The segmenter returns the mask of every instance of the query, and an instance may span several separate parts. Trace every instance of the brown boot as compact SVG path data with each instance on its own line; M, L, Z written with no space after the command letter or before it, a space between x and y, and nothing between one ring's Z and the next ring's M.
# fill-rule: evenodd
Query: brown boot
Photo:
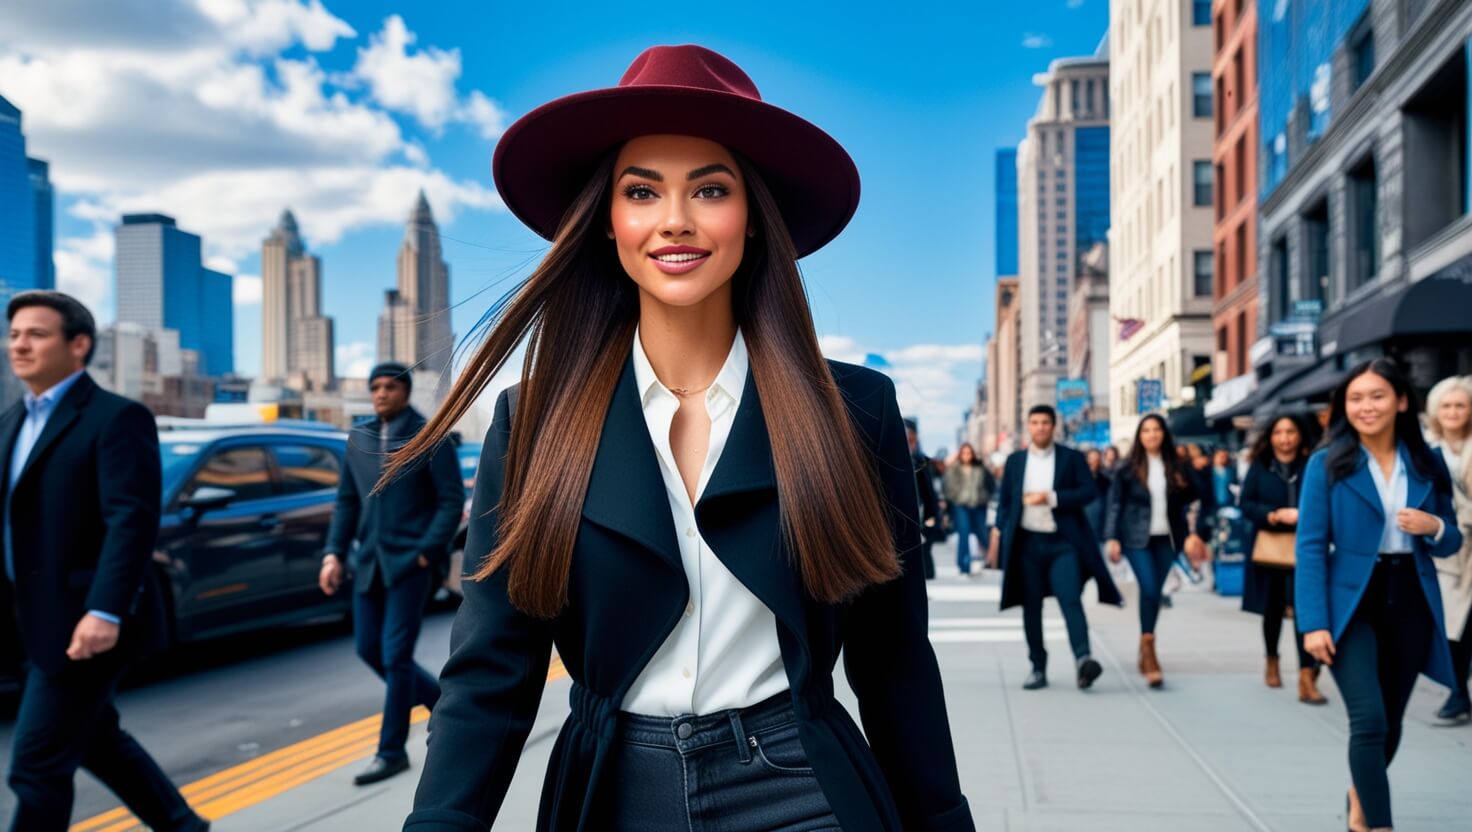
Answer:
M1298 697L1300 702L1313 705L1322 705L1327 704L1328 700L1317 688L1316 684L1319 670L1304 668L1299 671Z
M1279 658L1275 656L1266 657L1265 678L1264 676L1266 686L1270 688L1282 688Z
M1163 686L1163 675L1156 655L1154 634L1142 634L1140 648L1140 669L1150 687L1159 689Z

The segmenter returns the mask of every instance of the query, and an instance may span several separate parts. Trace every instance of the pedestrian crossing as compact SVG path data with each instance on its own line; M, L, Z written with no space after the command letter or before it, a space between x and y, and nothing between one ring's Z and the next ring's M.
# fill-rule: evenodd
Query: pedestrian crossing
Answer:
M932 644L1025 643L1020 610L1011 610L990 616L960 615L950 616L942 614L953 609L958 612L995 612L1001 596L1000 586L994 583L955 582L943 578L927 583L927 593L931 602L931 612L929 636ZM1050 642L1067 638L1062 618L1044 616L1044 638Z

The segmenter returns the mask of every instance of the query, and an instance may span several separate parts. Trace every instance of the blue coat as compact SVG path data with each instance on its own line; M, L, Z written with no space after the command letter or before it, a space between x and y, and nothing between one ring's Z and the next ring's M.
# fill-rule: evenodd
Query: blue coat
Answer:
M1295 615L1300 633L1329 629L1335 642L1340 639L1372 576L1384 525L1387 521L1367 460L1363 456L1351 476L1328 485L1325 451L1319 450L1307 462L1300 496L1295 575ZM1415 566L1435 623L1433 630L1434 644L1422 672L1436 681L1453 688L1455 678L1445 631L1443 610L1432 557L1447 557L1459 551L1462 541L1449 492L1439 491L1413 467L1405 445L1398 447L1408 476L1408 507L1421 509L1442 519L1446 528L1438 543L1427 537L1413 536ZM1438 455L1434 464L1445 466Z

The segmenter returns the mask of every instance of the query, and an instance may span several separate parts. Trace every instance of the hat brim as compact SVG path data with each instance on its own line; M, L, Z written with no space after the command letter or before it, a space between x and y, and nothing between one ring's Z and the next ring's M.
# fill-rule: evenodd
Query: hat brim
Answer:
M800 258L817 250L838 235L856 212L860 191L859 175L851 158L838 142L817 126L779 107L739 95L679 86L640 86L603 89L575 94L550 102L523 116L502 135L493 156L493 175L501 198L511 212L542 237L552 240L565 213L607 152L638 136L662 134L690 135L715 141L751 160L774 195Z

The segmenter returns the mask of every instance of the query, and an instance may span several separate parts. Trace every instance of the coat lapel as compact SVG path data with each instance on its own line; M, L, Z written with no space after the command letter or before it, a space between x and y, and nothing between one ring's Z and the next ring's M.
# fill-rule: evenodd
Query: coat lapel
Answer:
M1398 452L1407 475L1407 506L1411 508L1421 508L1431 489L1430 482L1423 478L1412 463L1408 450L1404 444L1399 444Z
M626 363L609 405L583 506L583 516L590 521L627 537L661 556L677 569L683 570L665 485L654 447L649 435L635 378L631 356Z
M772 610L777 619L805 645L807 633L804 605L805 591L799 573L782 538L776 480L769 435L753 377L749 371L726 445L695 510L702 537L709 543L715 555L748 590Z
M1362 498L1372 509L1382 524L1385 522L1384 509L1379 498L1379 494L1368 466L1371 464L1368 456L1362 453L1356 468L1346 481L1347 486Z
M63 398L56 404L54 412L50 415L42 432L32 449L16 481L17 487L22 483L44 454L80 417L83 407L90 396L95 384L86 373L76 380Z

